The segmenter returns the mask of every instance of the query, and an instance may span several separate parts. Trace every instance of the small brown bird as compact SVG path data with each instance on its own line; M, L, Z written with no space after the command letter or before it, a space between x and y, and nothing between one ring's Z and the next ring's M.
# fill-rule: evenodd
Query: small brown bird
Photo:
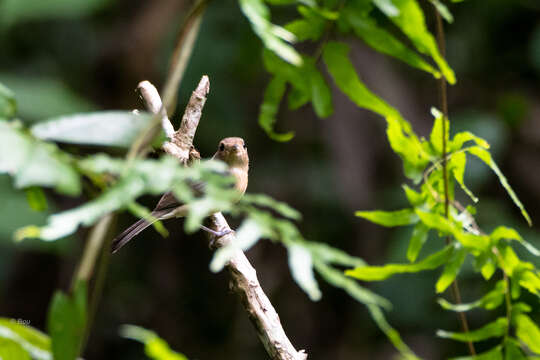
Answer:
M212 159L216 159L225 162L228 166L228 173L235 178L235 187L242 196L245 193L248 183L249 158L248 157L247 147L243 139L238 137L229 137L220 141L218 148ZM150 215L157 220L151 222L141 219L133 224L125 230L113 240L111 248L112 253L116 252L134 237L156 221L174 218L185 217L189 210L189 205L178 201L172 192L167 192L161 198ZM219 233L205 227L200 226L205 230L210 232L217 236L222 236L227 233Z

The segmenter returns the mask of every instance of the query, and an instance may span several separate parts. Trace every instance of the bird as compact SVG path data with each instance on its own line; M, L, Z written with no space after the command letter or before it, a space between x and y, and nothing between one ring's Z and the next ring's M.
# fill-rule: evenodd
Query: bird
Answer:
M247 146L244 140L239 137L228 137L221 140L218 145L218 149L211 159L220 160L226 163L228 167L227 173L235 179L234 185L240 196L244 194L247 188L248 182L249 160ZM177 200L173 193L170 191L163 195L150 215L155 220L151 221L144 219L139 220L127 228L112 241L111 248L111 252L115 253L137 235L156 221L176 218L185 217L189 210L189 204L184 204ZM230 232L230 229L222 232L217 232L201 225L202 229L211 233L217 237L223 236ZM195 184L196 190L200 190L202 184Z

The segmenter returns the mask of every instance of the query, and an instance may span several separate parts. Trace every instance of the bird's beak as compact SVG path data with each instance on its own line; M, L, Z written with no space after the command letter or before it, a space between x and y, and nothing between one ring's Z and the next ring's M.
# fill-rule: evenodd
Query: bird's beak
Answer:
M233 148L236 153L238 153L240 149L240 147L239 146L235 144L234 146L233 144Z

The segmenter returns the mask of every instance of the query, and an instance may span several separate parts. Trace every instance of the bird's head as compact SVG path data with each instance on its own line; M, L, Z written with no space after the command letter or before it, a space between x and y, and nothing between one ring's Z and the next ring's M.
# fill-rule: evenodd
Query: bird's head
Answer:
M219 144L214 158L224 161L230 167L240 167L244 168L249 166L249 159L246 145L243 139L238 137L229 137L221 140Z

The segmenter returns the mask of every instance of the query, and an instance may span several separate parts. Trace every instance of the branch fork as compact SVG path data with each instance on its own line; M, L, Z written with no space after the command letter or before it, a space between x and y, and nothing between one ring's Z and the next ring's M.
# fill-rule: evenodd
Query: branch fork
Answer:
M243 251L238 249L228 262L227 267L231 276L231 289L239 295L241 302L257 332L258 336L272 360L307 360L307 353L303 350L297 351L288 338L281 324L278 314L263 290L258 280L255 269L250 263ZM159 94L155 87L148 81L141 81L137 88L148 110L154 114L161 113L162 127L168 139L161 147L165 152L179 159L181 163L187 166L193 161L201 158L198 152L193 146L193 140L210 87L209 79L205 74L193 92L184 113L179 129L175 131L167 115ZM224 216L220 213L216 213L208 217L210 228L218 232L231 230ZM216 248L222 247L235 241L235 235L233 231L226 235L216 239L211 235L211 244Z

